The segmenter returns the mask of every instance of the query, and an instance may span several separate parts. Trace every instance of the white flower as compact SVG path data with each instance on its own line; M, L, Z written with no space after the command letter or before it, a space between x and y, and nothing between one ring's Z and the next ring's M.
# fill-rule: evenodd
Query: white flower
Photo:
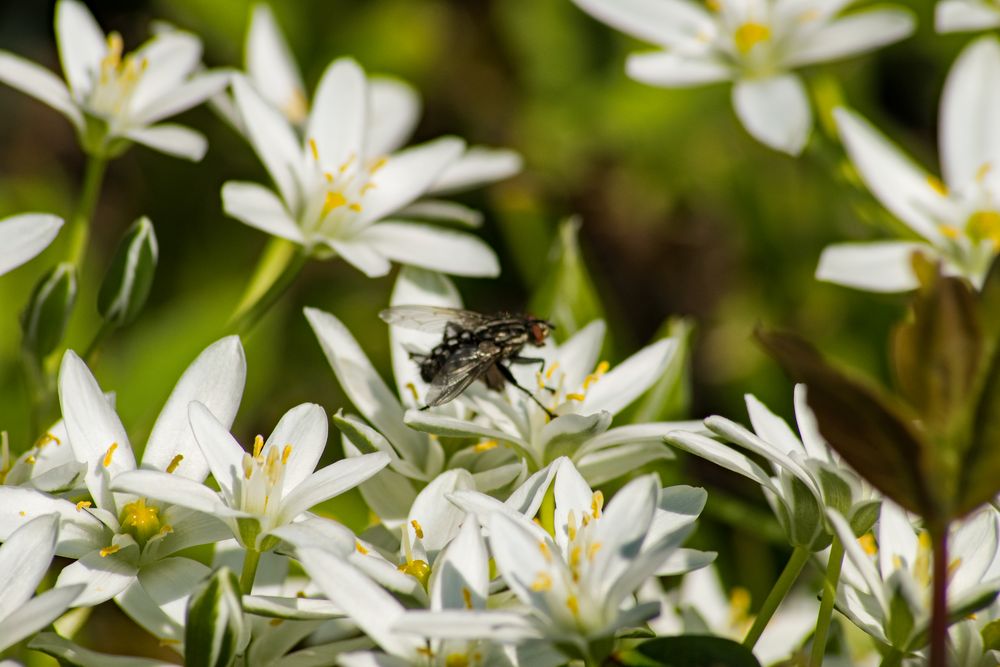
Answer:
M0 432L0 484L32 487L43 492L68 494L78 490L86 492L83 481L86 466L76 459L70 445L64 420L60 420L47 430L34 444L11 462L7 432Z
M8 535L0 549L0 652L49 625L68 608L82 591L85 586L79 584L53 588L35 597L33 594L46 573L55 554L60 517L54 513L35 517Z
M812 117L807 94L800 78L791 72L795 68L854 55L903 39L913 31L915 23L910 13L896 7L841 14L853 0L709 0L706 7L690 0L574 0L578 6L602 21L629 34L662 47L662 51L630 55L625 68L629 76L638 81L662 87L688 87L729 80L733 81L732 99L735 111L748 132L767 146L794 155L801 151L811 131Z
M935 8L935 27L938 32L943 33L984 30L1000 26L1000 3L996 0L939 0Z
M749 453L764 458L771 466L771 473L758 465L752 457L704 435L688 432L673 433L667 438L669 443L744 476L758 483L792 544L817 552L830 545L832 535L823 519L825 508L832 507L848 517L855 533L860 534L868 530L876 521L879 503L870 487L840 460L821 436L813 413L806 401L806 387L800 384L795 387L795 412L801 439L789 428L788 424L751 395L745 397L754 432L725 418L714 416L705 420L705 424L711 431Z
M136 461L127 435L111 403L81 359L70 350L64 355L59 376L59 392L66 433L76 459L85 465L85 481L93 501L72 502L25 487L0 486L0 539L35 516L53 514L59 516L60 528L56 554L78 560L61 570L58 585L82 584L86 587L73 604L87 607L113 598L129 615L163 639L178 640L182 631L187 590L209 572L203 564L173 554L188 547L213 542L227 535L226 527L213 516L151 501L142 488L137 495L112 492L111 486L121 476L136 469ZM208 347L182 375L156 421L144 451L142 473L165 469L176 484L204 479L210 469L199 452L187 420L187 405L193 400L207 401L219 417L231 423L238 407L245 379L245 360L238 338L228 337Z
M369 506L387 527L395 529L405 520L421 486L435 479L447 468L464 468L470 471L476 489L486 492L494 491L509 484L523 472L525 466L506 449L467 447L447 457L439 439L406 427L403 420L406 409L419 406L417 394L424 387L416 363L408 356L410 347L428 344L428 334L398 327L389 328L395 390L386 385L350 331L334 315L307 307L305 314L343 390L367 424L351 416L336 417L340 429L353 434L342 439L347 456L361 455L360 445L368 451L385 451L392 459L388 467L359 487ZM392 305L417 303L445 307L461 307L461 299L453 283L445 276L421 269L405 266L399 273L390 301ZM434 410L439 413L463 417L463 409L457 401Z
M939 140L943 181L924 171L859 115L846 109L836 109L835 115L847 152L868 188L889 211L909 227L919 240L839 244L824 249L816 273L818 279L875 292L896 292L914 289L918 283L911 266L911 256L916 250L942 262L945 273L963 276L980 286L1000 243L1000 115L1000 43L992 36L975 41L963 51L949 73L941 98Z
M500 272L495 254L482 241L466 233L414 222L400 210L425 195L462 153L466 144L458 138L447 137L389 154L394 147L381 143L377 124L373 122L373 96L366 75L352 59L340 59L330 65L320 81L301 142L287 119L265 100L246 77L238 77L233 84L235 99L247 136L274 181L279 195L255 183L227 182L221 191L226 212L244 223L300 245L320 256L338 255L369 276L382 276L390 270L390 260L460 275L493 276Z
M505 504L478 492L460 491L451 495L454 502L488 526L490 549L502 578L523 605L523 612L471 614L464 619L426 625L426 632L443 637L488 637L501 632L504 641L542 637L576 646L580 657L587 656L589 641L611 636L622 628L639 626L659 612L659 602L635 604L631 596L649 577L681 574L710 563L716 555L678 548L693 530L707 496L703 489L681 486L661 489L654 474L634 479L615 494L605 511L602 493L593 491L568 459L563 458L531 477ZM556 507L551 520L553 536L532 520L551 483ZM543 526L548 518L540 517Z
M122 37L115 31L106 36L84 4L75 0L59 0L56 6L55 28L61 62L66 80L65 84L46 69L11 53L0 51L0 80L36 98L65 115L76 128L84 148L92 154L110 156L118 154L130 141L143 144L159 151L197 161L204 155L207 145L202 135L178 124L157 124L162 120L195 106L223 89L228 84L229 74L217 71L196 72L201 56L201 40L189 33L170 31L155 36L136 51L124 56Z
M890 501L884 501L875 539L869 534L857 540L842 516L833 510L828 513L829 519L844 544L846 556L837 603L839 610L876 641L905 655L922 649L928 641L931 607L933 561L930 539L926 531L918 531L902 509ZM950 618L965 617L990 603L1000 589L1000 561L998 557L1000 513L988 505L968 518L953 526L948 536L948 605Z
M658 381L672 364L678 363L678 341L671 338L663 339L640 350L613 369L606 361L598 361L606 327L602 320L589 323L559 347L551 340L531 354L545 359L545 371L538 375L536 366L512 365L511 370L522 386L533 388L535 397L557 416L553 419L530 397L510 385L501 393L473 384L460 399L476 416L467 418L411 409L405 415L406 424L412 428L442 436L478 438L482 449L499 444L511 449L526 460L530 469L536 470L563 456L571 457L587 480L598 485L654 460L673 457L661 440L666 434L677 429L701 428L698 422L642 423L610 428L614 416L637 399ZM427 385L417 378L414 362L407 360L413 370L410 382L419 396L425 393ZM423 345L434 344L425 338Z
M55 238L63 224L63 220L57 216L46 214L21 214L0 219L0 276L29 261L43 251Z
M208 407L199 402L192 402L189 411L190 425L220 491L215 491L195 480L183 480L166 473L150 470L138 470L120 475L115 481L115 489L135 493L142 492L163 502L214 515L225 521L235 538L246 548L258 551L268 551L278 543L273 531L294 521L314 506L356 486L385 466L390 459L384 453L377 453L337 462L313 472L326 445L328 425L325 411L316 404L303 404L291 409L283 416L266 442L262 436L257 435L251 452L246 452Z

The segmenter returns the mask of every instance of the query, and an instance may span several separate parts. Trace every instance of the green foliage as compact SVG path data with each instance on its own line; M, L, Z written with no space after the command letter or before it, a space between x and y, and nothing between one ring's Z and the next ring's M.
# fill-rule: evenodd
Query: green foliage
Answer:
M26 308L21 312L22 347L36 359L40 360L56 349L63 337L77 297L78 287L75 267L68 263L61 263L53 268L37 283Z
M750 649L728 639L707 635L684 635L686 636L662 637L641 643L635 649L636 656L623 656L624 664L640 667L761 667Z
M98 311L109 324L120 327L131 323L138 316L145 304L151 288L158 259L158 247L152 223L147 217L141 217L126 232L122 239L101 285L97 300Z
M239 581L236 575L229 568L222 567L192 593L188 603L185 631L185 663L190 667L227 667L233 664L242 649L249 629L245 624L242 608Z

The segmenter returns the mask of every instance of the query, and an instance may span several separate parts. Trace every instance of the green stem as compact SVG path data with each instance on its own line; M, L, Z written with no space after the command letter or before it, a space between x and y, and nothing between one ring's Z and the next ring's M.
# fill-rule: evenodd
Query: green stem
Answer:
M743 642L743 646L749 649L753 648L780 604L787 595L810 556L810 551L803 546L796 546L785 567L764 602Z
M899 651L895 649L890 649L883 657L880 663L880 667L899 667L902 663L903 654Z
M824 584L824 589L813 640L813 645L811 654L810 667L818 667L822 665L836 598L836 594L842 567L844 555L844 546L838 537L834 535L829 557Z
M45 384L45 377L43 372L34 356L26 350L22 350L21 358L26 387L29 400L29 423L32 439L36 438L41 432L41 423L46 411L47 395Z
M227 324L227 332L245 336L289 288L304 266L308 258L305 251L297 249L289 256L280 250L280 246L271 246L262 256L255 273L255 280ZM270 278L269 282L261 277L266 275Z
M261 554L259 551L252 549L246 549L240 580L240 587L243 594L247 596L251 594L256 572Z
M68 261L79 268L85 257L90 234L91 222L101 188L107 164L106 158L100 156L90 155L87 161L81 193L76 209L70 222L69 232L70 242Z

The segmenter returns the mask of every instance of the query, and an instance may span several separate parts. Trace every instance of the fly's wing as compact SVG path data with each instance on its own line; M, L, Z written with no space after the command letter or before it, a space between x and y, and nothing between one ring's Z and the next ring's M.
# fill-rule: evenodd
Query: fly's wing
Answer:
M445 331L448 324L454 324L465 329L473 329L487 322L489 318L477 312L452 308L421 305L405 305L391 307L380 312L379 317L389 324L431 333L441 333Z
M478 346L472 345L455 350L431 381L429 389L425 398L426 404L431 407L444 404L459 396L468 386L481 377L501 358L499 348L493 348L493 351L481 351Z

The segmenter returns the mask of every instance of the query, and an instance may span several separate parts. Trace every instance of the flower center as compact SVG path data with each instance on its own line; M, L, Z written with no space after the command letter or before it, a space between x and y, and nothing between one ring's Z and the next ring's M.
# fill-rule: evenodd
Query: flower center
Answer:
M122 531L131 535L140 546L144 546L149 539L165 531L169 532L169 526L161 523L159 516L159 509L155 506L146 504L146 498L141 498L125 505L121 513L120 522Z
M770 40L771 36L771 31L768 25L753 21L748 21L739 26L735 31L733 37L735 46L741 54L746 55L750 53L756 45Z
M966 233L973 242L978 243L984 240L988 240L992 242L995 248L1000 248L1000 212L993 210L978 210L970 215L966 222Z
M242 464L244 480L242 487L242 498L241 509L256 516L265 516L276 511L282 494L286 466L293 449L291 444L287 444L282 448L272 444L265 449L263 437L259 435L255 438L253 454L244 453ZM271 503L271 497L276 497L276 503Z
M559 362L552 363L544 374L538 372L537 379L539 389L551 394L551 411L556 412L559 406L568 400L580 403L584 401L590 388L605 375L610 368L610 364L606 361L600 361L594 371L585 377L581 386L575 391L567 391L565 385L565 373L560 373L556 379L556 372L559 368ZM555 380L555 387L551 384Z
M101 63L97 81L91 90L87 104L91 111L102 117L120 116L126 113L128 103L148 65L147 58L138 58L133 54L129 54L122 58L123 44L122 37L115 31L107 36L107 52Z
M363 210L363 202L367 193L376 187L373 179L376 173L386 165L387 158L379 158L360 165L356 155L352 154L333 170L324 168L316 141L310 137L308 143L309 149L317 170L321 177L320 186L307 213L306 220L315 220L313 228L325 235L337 235L356 230L350 230L351 224Z

